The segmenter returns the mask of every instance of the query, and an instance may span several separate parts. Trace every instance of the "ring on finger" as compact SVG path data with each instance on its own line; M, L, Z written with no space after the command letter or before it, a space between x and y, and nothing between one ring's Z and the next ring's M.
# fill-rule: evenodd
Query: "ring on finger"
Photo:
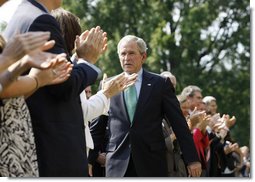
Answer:
M57 73L55 69L52 69L52 71L53 75L57 75Z

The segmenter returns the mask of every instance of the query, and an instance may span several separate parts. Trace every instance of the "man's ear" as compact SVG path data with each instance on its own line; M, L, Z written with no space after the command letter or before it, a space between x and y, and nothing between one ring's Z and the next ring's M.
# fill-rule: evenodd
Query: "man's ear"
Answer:
M142 59L143 63L146 61L147 57L147 53L143 53L142 55Z

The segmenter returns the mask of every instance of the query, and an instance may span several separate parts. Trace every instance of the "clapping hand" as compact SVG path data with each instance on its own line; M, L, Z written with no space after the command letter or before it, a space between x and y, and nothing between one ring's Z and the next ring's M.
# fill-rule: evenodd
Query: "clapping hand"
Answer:
M52 62L52 66L50 68L43 70L38 69L33 67L29 73L30 76L35 77L37 78L38 82L38 87L41 87L47 85L58 84L63 82L68 79L72 70L73 66L71 63L66 60L66 54L60 54L56 56L50 61Z
M8 41L3 51L1 56L5 58L9 64L6 64L6 68L7 67L15 62L19 60L27 54L33 53L33 52L38 50L44 46L47 41L50 37L50 32L27 32L29 33L20 34L16 34L12 39ZM2 69L5 69L5 67L2 67Z
M89 30L87 30L80 35L82 36L77 36L75 41L76 53L78 57L78 58L82 58L91 63L94 64L96 63L100 55L106 51L107 47L107 33L102 31L101 29L98 25L96 28L93 28L88 31Z

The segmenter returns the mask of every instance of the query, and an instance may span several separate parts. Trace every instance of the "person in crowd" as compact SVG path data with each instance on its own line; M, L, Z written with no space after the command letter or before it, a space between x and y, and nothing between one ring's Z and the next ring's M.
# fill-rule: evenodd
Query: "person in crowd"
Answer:
M1 60L4 61L19 59L19 60L10 65L8 68L0 73L0 82L2 90L0 93L0 98L6 98L17 97L23 95L28 96L38 88L42 87L48 84L55 84L64 81L69 77L72 65L66 61L65 54L59 55L45 52L41 52L50 48L55 44L55 41L48 41L43 46L44 41L40 44L38 38L46 35L42 32L30 32L13 37L17 41L5 46L5 42L3 38L2 44L4 53L0 55L1 57L7 57L8 60L4 58ZM27 76L19 76L26 71L31 68L33 68ZM26 39L33 39L37 44L41 45L40 49L33 43ZM49 37L49 32L44 32L48 35L43 39L47 40ZM14 50L14 53L11 52L11 48L13 52Z
M109 98L126 88L129 84L133 84L136 78L136 75L128 77L123 74L118 75L110 80L106 80L107 76L104 73L102 90L98 92L89 99L87 99L85 94L83 91L80 95L84 121L85 127L85 134L87 149L87 153L90 148L93 149L94 147L92 138L89 129L89 122L96 117L108 112L109 108ZM52 11L51 13L56 19L60 26L61 31L67 45L67 50L70 56L75 49L79 49L80 44L76 36L81 34L81 28L79 22L79 18L70 12L61 8ZM90 86L85 88L85 92L87 88L91 90Z
M216 98L212 96L205 96L203 99L203 103L205 103L206 111L206 113L212 115L212 116L217 113L217 107Z
M211 115L212 117L215 116L217 118L219 114L218 112L217 114L217 101L215 97L211 96L205 96L203 99L204 104L205 102L206 109L206 113ZM227 127L230 128L235 124L236 120L235 116L233 116L230 118L224 119L224 121ZM226 117L230 117L228 116L226 115ZM223 117L225 117L224 115Z
M207 166L207 158L209 147L209 139L208 134L206 130L206 128L210 119L210 116L206 115L204 108L205 110L205 108L202 101L202 91L198 86L192 85L188 85L190 86L185 87L182 92L181 95L182 95L187 98L187 102L189 103L189 109L188 107L189 113L187 119L188 124L191 132L193 136L193 138L199 158L202 165L202 172L201 176L204 177L206 176Z
M95 122L94 129L91 129L92 136L95 135L94 141L95 145L101 144L105 135L106 123L108 128L109 138L106 149L106 177L133 177L137 176L141 177L150 176L156 177L163 176L167 177L167 170L166 149L165 142L162 130L162 121L164 117L170 122L182 149L185 162L190 176L200 176L201 172L201 165L199 161L191 134L189 130L185 119L182 114L178 101L174 93L174 89L169 79L144 70L142 66L145 61L147 56L146 52L147 48L146 44L143 39L132 35L127 35L121 39L118 45L118 53L122 69L128 74L138 73L138 78L134 86L130 87L123 92L111 98L109 116L100 116ZM103 122L104 119L108 122Z
M230 136L230 127L232 127L235 122L235 117L231 117L225 113L221 118L220 113L217 113L217 109L215 109L214 112L208 112L213 114L210 119L206 129L209 137L210 143L209 158L207 164L207 176L212 177L226 177L235 176L235 170L236 172L242 163L240 155L240 151L238 145ZM203 99L207 107L209 104L209 100L216 102L216 99L208 99L212 97L205 97L207 99Z
M190 114L195 108L195 107L199 107L199 105L202 101L202 93L201 95L202 90L197 86L193 85L190 85L186 87L182 90L181 95L187 96L186 97L187 100L190 104L190 112L189 110Z
M232 119L229 115L225 114L223 114L222 118L218 121L220 121L219 124L222 124L218 127L226 130L226 136L223 140L222 138L223 147L224 145L222 156L220 156L221 172L221 177L235 177L236 173L237 170L238 172L241 168L242 164L242 154L239 147L239 144L232 138L230 128L232 125L227 124L232 122L230 120Z
M107 48L107 34L98 26L84 32L80 37L80 47L76 50L76 54L74 58L76 63L73 68L69 78L64 82L60 84L43 87L39 89L31 96L26 100L31 116L35 138L39 172L39 176L55 176L59 177L64 176L88 176L87 171L87 158L85 150L86 146L84 128L83 115L79 96L86 86L93 84L101 71L94 65L97 61L99 57ZM21 33L35 31L47 31L51 32L51 38L57 42L53 48L48 51L52 53L68 53L66 49L66 44L62 36L60 28L55 18L48 13L52 10L61 7L61 0L25 0L20 4L6 28L4 34L7 39L14 35L15 31L19 31Z
M0 34L0 43L2 55L1 53L0 58L0 72L7 69L8 67L19 60L27 54L33 52L31 51L35 51L44 45L50 37L50 32L30 32L28 33L15 35L13 38L6 43L5 39Z
M162 76L169 77L172 84L175 89L176 89L176 87L177 83L176 78L172 73L168 71L165 71L160 74Z
M207 163L207 176L212 177L221 177L221 172L223 168L222 166L222 162L225 155L224 152L224 142L226 135L227 137L228 128L222 126L216 125L211 133L209 133L210 145L210 157ZM210 126L210 123L209 124Z
M177 98L180 104L180 107L185 118L188 118L189 114L190 106L189 102L187 101L187 97L183 95L179 94L178 96L177 94Z
M11 42L5 46L5 40L2 39L0 48L5 54L1 54L1 58L10 58L8 59L1 59L1 61L6 61L10 60L14 62L5 71L4 69L0 75L0 82L5 86L0 95L1 100L0 109L0 144L1 148L0 153L0 176L11 177L27 177L38 176L38 170L36 152L33 132L29 113L24 98L20 95L33 91L46 84L53 84L58 79L64 81L64 77L59 79L60 74L53 75L52 68L55 68L65 66L66 61L61 60L61 64L57 63L59 58L64 59L63 55L58 58L57 55L40 51L40 49L48 49L54 45L54 41L49 43L48 45L43 45L49 37L48 31L45 38L45 33L38 32L34 33L21 34L12 38L18 42ZM28 76L22 77L17 77L30 67L34 67ZM44 69L42 70L36 70L35 68ZM38 41L38 36L42 37ZM9 51L13 48L14 52ZM30 40L33 37L34 42Z
M105 157L106 153L105 152L105 147L106 147L103 143L102 145L98 151L98 155L96 160L94 164L93 165L93 174L92 171L89 171L89 176L94 177L105 177ZM92 95L92 91L91 86L89 86L85 88L85 90L86 98L89 99ZM91 125L91 123L89 123L89 128ZM93 143L93 138L92 141L91 143ZM93 148L90 149L94 149L94 145Z
M202 172L201 176L206 178L207 174L207 168L208 154L210 145L209 141L209 137L206 129L210 119L210 115L206 115L206 113L202 113L197 116L198 121L193 130L191 131L193 135L193 139L195 144L198 155L202 165ZM192 118L191 119L192 121Z
M34 81L42 81L40 80L34 80L38 78L36 78L31 76L17 79L20 74L32 67L42 69L48 69L48 71L58 68L64 64L63 60L65 56L63 55L56 57L57 55L49 53L42 52L42 50L48 49L54 45L55 41L50 41L46 42L50 36L50 32L29 32L31 33L20 34L15 36L7 43L0 34L0 43L2 55L1 53L0 58L0 92L3 97L11 97L18 96L13 92L18 91L22 95L34 89L34 84L38 83ZM18 88L12 89L4 92L2 91L15 81L15 85L20 83ZM42 85L47 83L40 82ZM44 79L45 82L48 79ZM25 83L23 82L25 78ZM29 55L25 54L29 53ZM52 59L57 58L59 59ZM61 58L62 62L60 60Z
M250 157L250 151L248 146L244 146L240 147L240 149L241 153L242 151L243 161L242 168L240 169L238 173L240 177L250 177L251 160Z
M202 114L203 116L204 111L198 110L200 108L202 100L202 90L197 86L193 85L189 85L182 90L181 95L185 98L186 105L188 106L187 111L189 113L185 114L187 115L187 120L191 133L197 124L199 122L199 118Z
M180 147L175 135L173 131L172 132L172 128L166 120L163 120L162 124L163 134L164 132L165 141L167 149L166 155L167 155L168 175L170 177L185 177L187 176L187 172L186 167L183 161L182 154L181 150L180 152ZM176 88L176 83L177 85L176 78L172 73L168 71L165 71L160 74L160 75L169 78L174 88Z
M91 133L93 141L99 141L97 140L101 141L97 143L94 143L94 148L89 150L89 159L88 157L89 163L89 175L92 177L104 177L106 176L105 171L106 155L106 151L107 145L109 138L109 132L107 126L107 120L105 119L106 120L101 120L102 124L101 122L100 126L106 128L100 136L93 132ZM98 119L97 118L90 122L90 131L94 131L94 129L98 126L96 121ZM107 118L108 114L106 114L99 117L103 117Z

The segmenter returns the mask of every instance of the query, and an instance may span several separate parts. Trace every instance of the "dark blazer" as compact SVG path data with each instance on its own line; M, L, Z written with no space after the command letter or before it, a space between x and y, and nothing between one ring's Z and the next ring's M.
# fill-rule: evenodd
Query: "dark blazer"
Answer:
M87 176L87 163L84 125L82 111L79 96L86 86L94 83L97 79L98 73L85 63L74 66L73 70L69 79L63 83L56 85L42 87L26 100L31 115L36 145L40 176ZM56 20L38 3L32 0L28 0L23 2L18 8L9 24L5 32L5 36L10 37L16 32L41 31L51 31L51 38L56 41L55 47L49 51L57 54L65 52L65 43L61 33L60 28Z
M91 129L91 133L96 147L99 144L104 134L105 126L104 122L100 122L106 118L109 135L109 139L106 150L107 154L106 159L106 176L111 177L123 177L128 166L129 159L131 154L133 159L134 165L138 176L144 177L151 176L155 177L162 176L167 176L166 148L162 128L162 121L164 117L169 121L179 141L184 157L185 162L188 163L196 161L199 161L193 141L192 136L190 132L185 119L180 109L179 103L175 95L173 86L168 78L164 78L153 73L150 73L144 70L140 94L135 112L133 124L131 125L126 109L123 92L111 98L109 117L102 116L95 120Z

